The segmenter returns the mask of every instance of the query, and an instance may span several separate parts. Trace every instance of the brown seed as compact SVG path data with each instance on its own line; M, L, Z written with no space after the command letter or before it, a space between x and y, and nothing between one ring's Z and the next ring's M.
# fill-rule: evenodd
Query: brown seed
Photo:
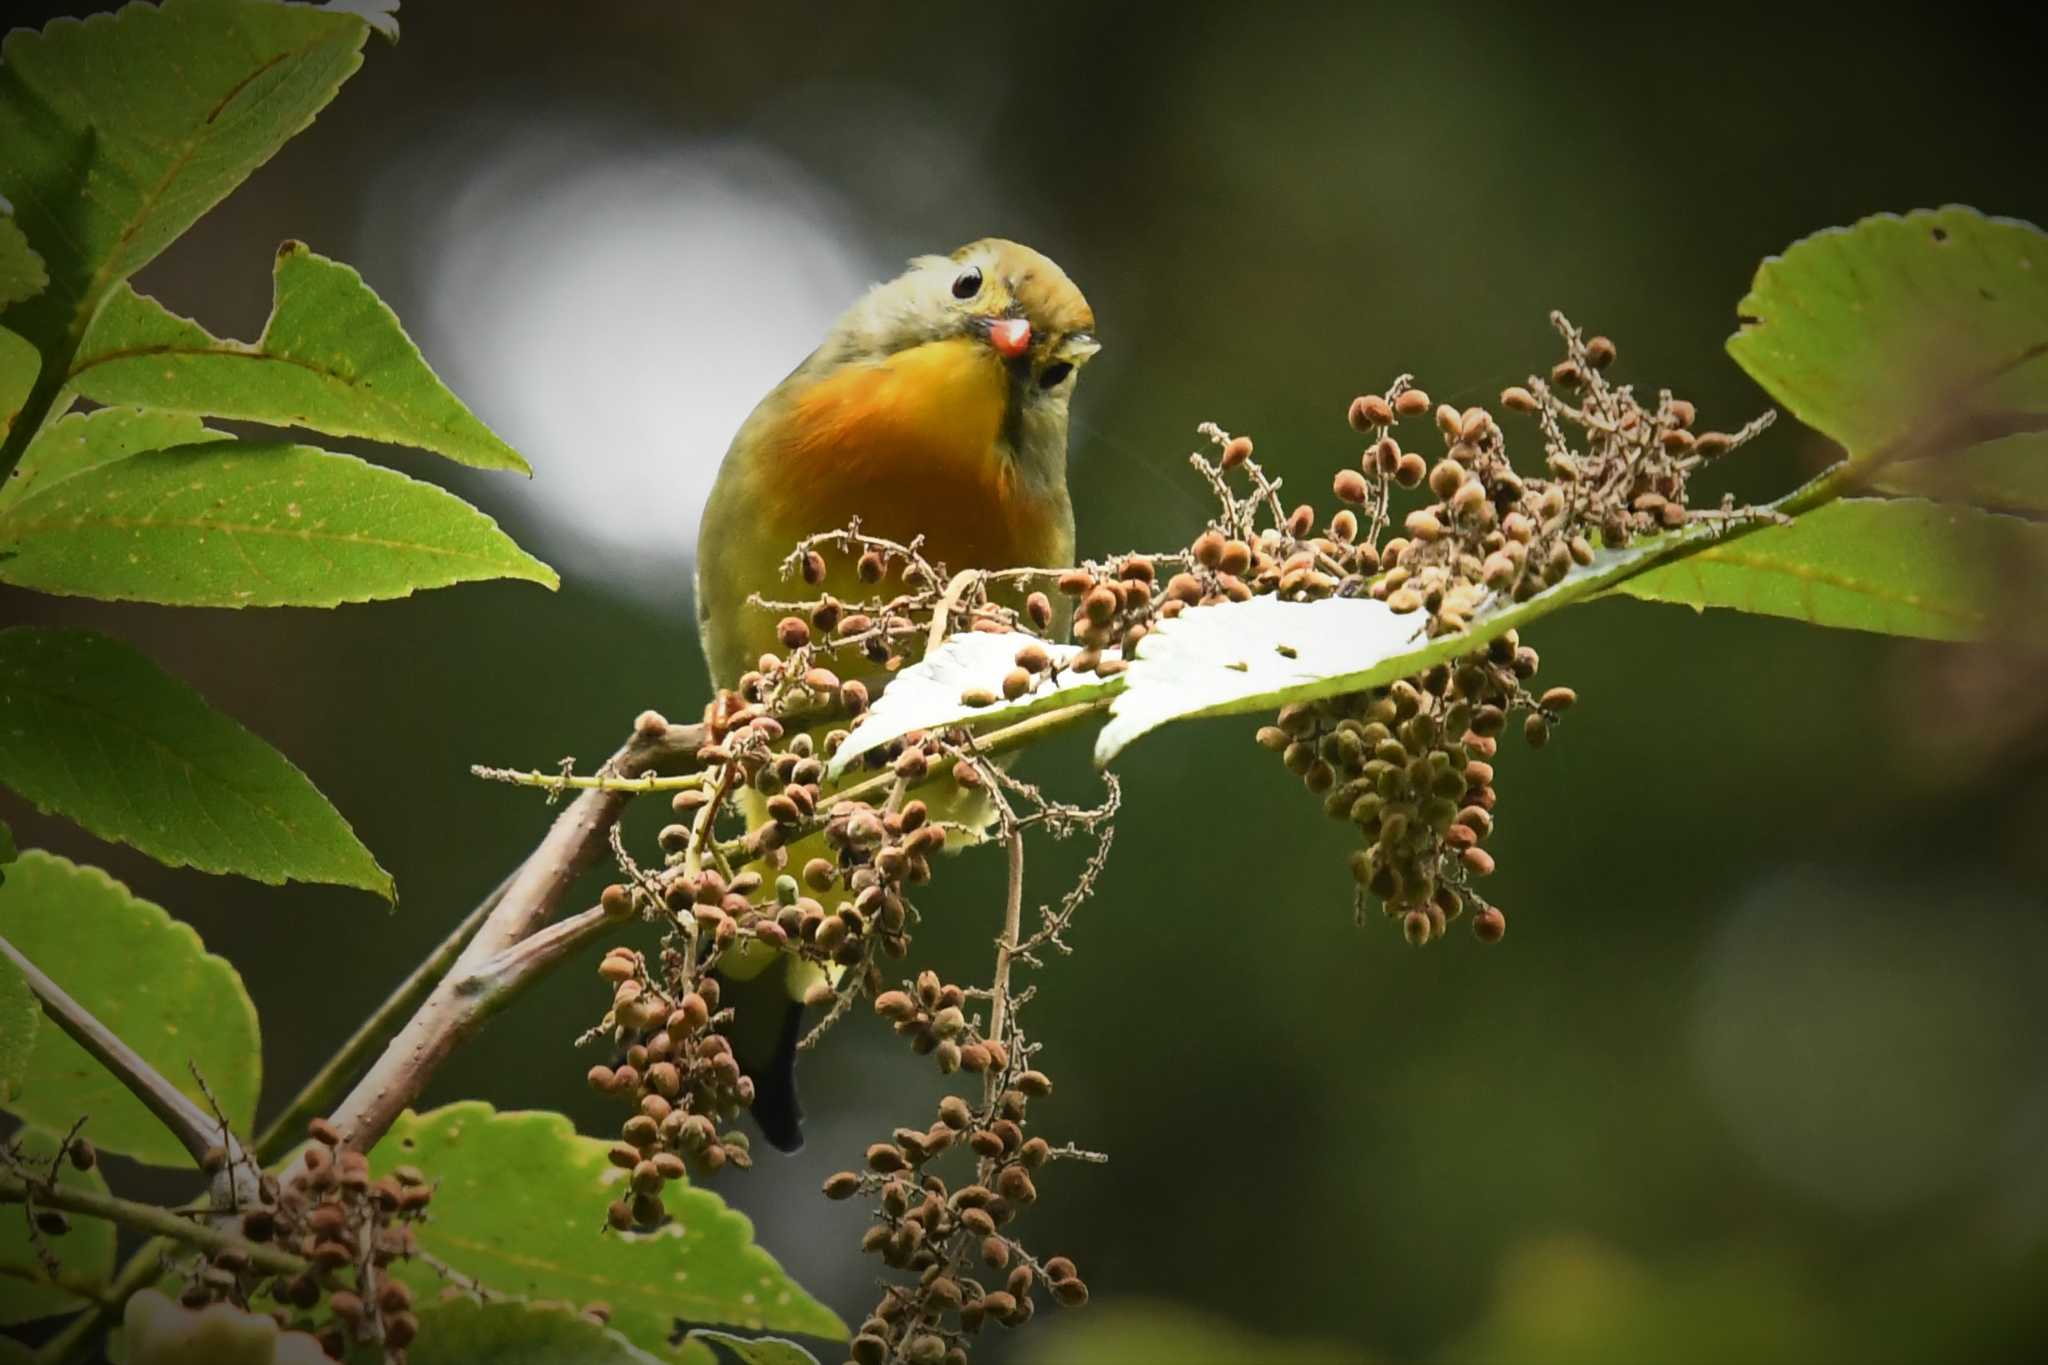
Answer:
M1002 694L1006 699L1016 700L1030 691L1033 684L1033 673L1021 667L1013 667L1005 675L1002 681Z
M1596 369L1606 369L1613 361L1616 354L1614 343L1604 335L1596 335L1586 342L1585 349L1588 362Z
M1254 450L1254 445L1250 437L1238 436L1228 441L1222 451L1219 463L1224 470L1235 469L1249 459Z
M1423 542L1434 542L1442 536L1443 528L1436 516L1430 509L1422 508L1409 513L1404 522L1404 528L1412 538Z
M1505 931L1505 916L1495 907L1488 906L1481 909L1473 918L1472 926L1475 936L1483 943L1495 943L1501 939Z
M1430 489L1440 498L1448 500L1456 494L1464 483L1466 472L1463 466L1455 459L1443 459L1429 472L1428 479Z
M1704 458L1711 459L1726 454L1733 446L1733 438L1727 434L1719 432L1708 432L1698 436L1694 445L1694 452Z
M1680 428L1690 428L1696 420L1696 409L1691 402L1681 399L1672 399L1669 405L1668 411L1673 422Z
M1340 469L1333 479L1333 493L1340 501L1355 505L1364 504L1368 495L1368 484L1363 475L1355 469Z
M309 1138L330 1147L340 1147L344 1141L343 1136L337 1127L326 1117L315 1117L308 1122L307 1133Z
M1419 415L1430 410L1431 402L1427 393L1418 388L1412 388L1402 392L1394 401L1394 409L1399 416L1406 417Z
M1495 862L1491 854L1483 848L1475 846L1463 850L1459 856L1469 871L1476 876L1489 876L1495 869Z
M1552 367L1551 380L1557 387L1568 390L1577 388L1583 380L1583 375L1577 363L1567 359L1559 362Z
M1540 749L1547 744L1550 733L1549 721L1541 713L1533 713L1526 718L1524 725L1524 739L1531 749Z
M1539 704L1546 710L1562 712L1576 703L1576 694L1573 689L1566 687L1555 687L1544 691L1539 700Z
M1525 414L1532 414L1538 411L1539 405L1532 393L1522 386L1510 386L1502 391L1501 398L1502 405L1512 411Z
M788 616L779 621L777 629L778 637L785 648L793 650L807 645L810 641L810 627L803 619L793 616Z
M1473 406L1464 410L1460 417L1458 436L1461 442L1476 443L1492 424L1491 414L1481 407Z
M1045 593L1034 591L1026 600L1026 614L1038 630L1045 630L1050 626L1053 616L1050 600Z
M813 549L804 553L801 569L802 576L805 582L814 586L823 582L827 573L827 565L822 555Z
M1432 930L1431 922L1427 914L1420 910L1412 909L1404 913L1402 925L1404 937L1411 946L1423 946L1429 941Z
M1225 542L1219 561L1214 567L1221 573L1227 575L1242 576L1251 566L1252 558L1250 547L1242 541L1232 539Z
M1081 612L1089 621L1098 626L1107 625L1117 613L1121 605L1118 594L1108 585L1098 585L1088 592L1081 604Z
M1405 488L1414 488L1422 483L1427 473L1429 463L1420 455L1413 452L1404 452L1399 456L1394 472L1395 481Z
M1354 429L1362 432L1372 428L1390 426L1395 419L1393 407L1380 395L1365 395L1354 399L1349 410L1348 419Z

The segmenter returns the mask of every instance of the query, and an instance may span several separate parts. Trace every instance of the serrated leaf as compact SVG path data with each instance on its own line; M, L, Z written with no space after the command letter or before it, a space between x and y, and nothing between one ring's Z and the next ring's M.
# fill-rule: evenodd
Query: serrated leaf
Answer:
M27 1066L41 1018L40 1006L26 979L10 959L0 956L0 1105L6 1104L17 1094ZM0 825L0 866L0 873L16 859L5 825ZM0 875L0 888L5 886L5 875Z
M223 440L151 452L64 479L0 511L0 581L54 593L187 606L322 606L391 598L460 582L509 577L558 586L555 572L517 547L489 518L446 490L355 458L296 445Z
M488 429L437 378L394 314L351 268L314 253L302 243L288 241L276 256L273 311L260 339L254 345L222 340L124 285L114 292L89 329L70 371L70 384L95 401L291 426L424 448L474 467L532 472L523 458Z
M293 880L355 886L392 899L392 882L334 808L286 758L127 645L91 632L15 626L0 632L0 780L41 809L66 816L102 838L125 842L172 866L241 875L274 885Z
M581 1304L600 1299L612 1305L611 1326L641 1349L674 1360L679 1349L669 1344L679 1322L718 1323L843 1339L848 1333L834 1313L802 1290L752 1238L750 1222L709 1191L672 1182L663 1193L673 1221L654 1233L622 1234L605 1230L604 1207L622 1194L625 1174L607 1160L608 1143L577 1135L565 1117L545 1112L496 1112L488 1104L467 1101L420 1114L406 1112L370 1154L375 1172L412 1163L440 1182L431 1218L417 1229L421 1247L496 1293ZM400 1273L417 1276L416 1289L437 1292L441 1283L431 1270L414 1267Z
M971 724L978 728L1016 721L1032 714L1108 695L1121 688L1120 677L1062 672L1050 677L1042 675L1035 689L1012 701L1001 700L1001 680L1015 665L1015 655L1027 636L968 631L951 634L930 654L895 674L833 756L829 772L836 778L856 759L914 730ZM1061 670L1082 648L1077 645L1041 642L1049 657ZM974 707L963 701L963 694L982 689L999 699L987 705Z
M208 430L198 418L178 414L112 407L88 412L70 413L44 426L31 441L18 465L0 486L0 515L21 499L64 478L150 450L220 439L225 434Z
M48 275L41 257L31 248L25 235L10 216L0 216L0 310L38 293L48 284Z
M0 45L0 193L13 203L16 221L44 259L50 281L45 291L6 310L7 325L33 341L46 359L46 392L61 384L78 342L109 290L141 268L313 119L357 66L369 27L360 17L296 5L240 3L236 0L169 0L161 6L135 4L81 21L60 19L41 30L16 29Z
M1727 343L1731 354L1773 397L1801 420L1845 446L1852 460L1951 459L1981 442L2000 437L2018 440L2034 459L2048 459L2048 235L2031 224L1952 207L1868 218L1851 227L1816 233L1764 262L1739 309L1746 323ZM1926 492L1933 472L1915 472L1906 485ZM1964 481L1982 485L1984 469Z
M1519 604L1493 596L1462 633L1430 639L1423 635L1426 613L1397 614L1371 598L1332 598L1312 603L1289 602L1268 596L1188 609L1172 620L1158 622L1146 636L1122 677L1124 688L1111 705L1111 719L1096 736L1096 763L1107 766L1133 740L1176 719L1271 710L1287 703L1339 695L1390 682L1475 648L1509 629L1593 593L1659 559L1717 535L1717 527L1701 523L1676 532L1643 538L1623 549L1596 549L1591 565L1574 567L1561 582Z
M197 933L104 872L40 850L29 850L14 864L0 894L0 934L167 1079L203 1107L208 1103L192 1076L195 1065L239 1133L248 1134L260 1087L261 1053L255 1009L233 965L207 952ZM157 1165L186 1165L190 1159L183 1146L114 1077L59 1028L40 1028L20 1094L7 1107L26 1121L62 1131L83 1114L91 1118L90 1134L97 1147Z
M71 1214L69 1232L45 1239L44 1245L59 1261L59 1279L53 1283L31 1244L26 1221L17 1207L8 1206L0 1220L0 1326L13 1325L73 1310L91 1302L90 1295L110 1283L116 1256L116 1225L103 1219ZM28 1126L7 1139L17 1144L34 1178L40 1179L59 1155L62 1137L41 1127ZM105 1195L109 1190L99 1167L81 1172L61 1157L54 1162L59 1186ZM0 960L0 973L8 965Z
M1976 639L1998 628L2012 597L2000 591L2000 581L2036 584L2048 573L2048 525L1920 499L1844 499L1821 505L1787 525L1764 527L1623 581L1613 590L1636 598L1702 607L1725 607L1796 619L1819 625L1945 640Z

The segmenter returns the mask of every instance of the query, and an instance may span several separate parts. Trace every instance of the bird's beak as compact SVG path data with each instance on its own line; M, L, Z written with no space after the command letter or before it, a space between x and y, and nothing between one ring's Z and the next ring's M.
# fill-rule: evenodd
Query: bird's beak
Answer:
M1067 336L1058 349L1058 357L1078 365L1101 350L1101 343L1093 334L1086 332L1074 332Z
M1006 359L1015 359L1026 354L1030 347L1032 339L1032 327L1025 318L1005 318L993 321L989 326L988 341Z

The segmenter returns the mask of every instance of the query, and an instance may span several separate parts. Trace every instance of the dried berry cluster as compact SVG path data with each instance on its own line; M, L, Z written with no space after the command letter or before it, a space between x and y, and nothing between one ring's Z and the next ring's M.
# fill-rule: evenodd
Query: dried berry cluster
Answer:
M265 1177L264 1192L275 1190L275 1202L243 1210L239 1230L249 1242L272 1242L310 1261L307 1272L251 1286L247 1266L232 1252L217 1255L188 1281L180 1302L194 1309L222 1299L246 1309L253 1288L279 1305L271 1312L281 1328L311 1333L330 1357L341 1361L359 1344L380 1343L388 1359L400 1360L419 1330L410 1289L384 1272L392 1264L417 1253L413 1224L424 1216L434 1192L423 1173L407 1165L372 1181L366 1156L347 1145L332 1123L316 1118L308 1126L309 1143L298 1171L280 1188Z
M903 1127L866 1150L865 1171L841 1171L823 1183L828 1198L866 1196L876 1203L876 1217L861 1245L892 1269L914 1273L914 1282L890 1283L851 1344L851 1359L861 1365L899 1360L924 1365L968 1360L968 1340L990 1321L1015 1328L1032 1318L1039 1289L1064 1306L1087 1302L1088 1289L1067 1257L1035 1258L1006 1230L1019 1212L1038 1199L1037 1175L1054 1159L1084 1154L1052 1147L1043 1137L1026 1135L1029 1106L1052 1092L1051 1079L1029 1065L1030 1044L1012 1030L1007 1040L984 1036L978 1020L967 1011L970 993L926 970L912 983L876 996L873 1007L920 1054L936 1054L940 1071L979 1073L986 1079L979 1105L953 1093L939 1103L934 1121L924 1128ZM940 1156L958 1147L972 1155L970 1174L951 1183L936 1170Z

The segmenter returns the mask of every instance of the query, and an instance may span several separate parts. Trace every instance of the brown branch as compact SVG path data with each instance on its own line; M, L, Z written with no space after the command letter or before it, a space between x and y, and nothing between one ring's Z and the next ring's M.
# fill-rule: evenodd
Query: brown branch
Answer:
M213 1146L232 1144L231 1135L222 1143L221 1125L199 1105L176 1088L151 1065L2 936L0 952L20 970L40 1002L44 1013L130 1091L199 1162Z
M579 917L524 956L516 952L546 924L575 880L605 854L607 836L633 794L614 790L585 790L557 816L545 837L514 873L501 898L443 978L330 1116L351 1146L367 1151L417 1096L446 1057L519 990L597 927L595 919ZM707 737L704 727L672 725L654 712L641 715L630 738L608 761L603 771L632 777L662 766L690 764Z

